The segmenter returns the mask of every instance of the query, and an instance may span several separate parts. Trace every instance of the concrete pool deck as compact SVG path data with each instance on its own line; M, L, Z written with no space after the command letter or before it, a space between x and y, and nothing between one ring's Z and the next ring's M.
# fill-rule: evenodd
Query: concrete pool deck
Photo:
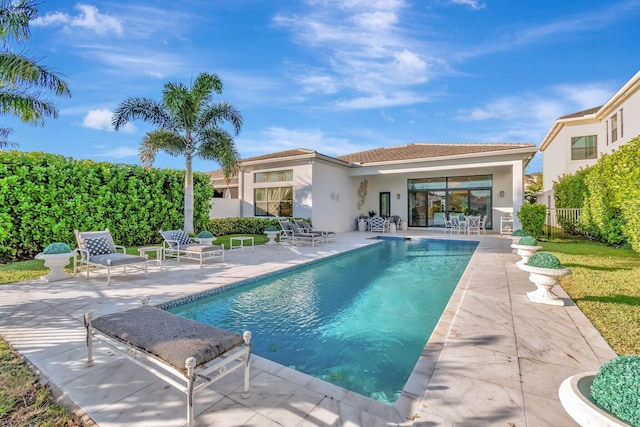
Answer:
M416 426L568 426L577 425L564 411L558 399L558 388L564 379L579 372L594 371L616 354L559 286L553 291L565 300L565 307L529 303L525 293L536 288L514 264L520 258L511 252L511 239L493 234L477 236L443 234L442 230L419 231L411 230L394 234L419 237L476 240L480 243L396 405L386 405L253 355L250 399L241 399L242 384L240 370L196 394L196 426ZM44 378L62 393L64 402L74 406L101 427L120 426L179 426L185 424L185 395L101 344L94 345L94 366L87 367L83 314L90 311L96 316L139 306L141 299L149 297L152 305L366 245L376 233L340 233L335 242L317 246L257 246L254 251L227 251L224 263L213 261L200 268L194 261L167 262L162 270L151 266L148 277L137 271L113 275L109 287L105 277L79 275L72 279L52 283L28 282L0 286L0 334L38 370Z

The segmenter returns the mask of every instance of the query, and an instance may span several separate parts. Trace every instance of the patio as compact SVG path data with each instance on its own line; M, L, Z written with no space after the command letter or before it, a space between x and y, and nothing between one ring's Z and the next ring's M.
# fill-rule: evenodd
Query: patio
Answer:
M510 250L511 238L494 235L444 235L442 230L420 231L411 230L395 234L434 238L479 240L479 245L448 306L395 406L385 405L256 356L252 357L251 399L241 399L242 382L238 376L229 376L196 395L196 424L206 426L449 426L456 425L543 426L576 425L561 407L557 392L562 380L576 373L595 370L616 354L560 288L553 289L568 305L559 307L529 303L525 293L535 287L514 264L520 258ZM335 243L316 246L258 245L253 252L229 251L223 263L213 261L200 268L196 262L166 262L162 271L150 266L148 279L138 273L114 274L108 287L104 276L87 280L84 276L53 283L32 282L0 286L0 333L60 392L67 403L76 406L100 426L179 426L185 423L184 395L129 361L98 344L94 346L94 367L87 368L83 314L91 310L96 316L138 306L147 296L154 305L249 277L259 275L369 244L372 233L339 233Z

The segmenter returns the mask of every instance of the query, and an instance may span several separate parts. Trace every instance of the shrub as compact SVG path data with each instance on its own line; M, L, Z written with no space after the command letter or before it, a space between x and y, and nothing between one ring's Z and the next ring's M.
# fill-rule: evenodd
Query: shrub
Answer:
M521 207L517 214L522 225L522 229L531 236L539 236L543 234L546 215L546 207L544 204L526 204Z
M538 242L537 239L531 236L525 236L518 241L518 245L529 246L536 246Z
M529 235L521 229L516 229L512 234L512 236L518 237L522 237L527 236Z
M207 230L204 230L199 233L198 233L197 237L200 238L213 238L214 236L211 232Z
M71 252L71 250L70 246L65 243L61 242L55 242L50 244L43 250L43 254L62 254Z
M613 414L621 420L635 426L640 426L640 356L619 356L604 364L598 372L591 387L591 396L595 404L601 408Z
M543 252L538 252L531 257L528 261L526 265L534 267L550 269L558 269L565 268L561 264L558 258L553 255L549 253Z

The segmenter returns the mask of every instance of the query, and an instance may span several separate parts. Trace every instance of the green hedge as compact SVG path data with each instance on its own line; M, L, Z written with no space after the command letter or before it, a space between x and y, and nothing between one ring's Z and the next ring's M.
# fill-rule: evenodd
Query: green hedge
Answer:
M544 227L546 216L546 206L542 204L524 204L520 209L517 214L522 226L522 229L531 236L536 237L541 236L544 232Z
M79 160L40 152L0 151L0 262L31 258L52 242L65 242L73 248L77 246L73 232L74 228L84 231L109 228L116 243L125 246L135 246L161 242L158 230L184 228L184 170L154 169L148 171L141 166ZM194 226L196 230L204 229L209 223L209 211L213 190L208 175L194 172Z
M576 175L563 176L554 186L556 206L566 208L583 208L579 226L580 232L603 242L616 245L630 243L635 251L640 251L640 184L640 137L637 137L613 152L602 156L595 165L580 171Z

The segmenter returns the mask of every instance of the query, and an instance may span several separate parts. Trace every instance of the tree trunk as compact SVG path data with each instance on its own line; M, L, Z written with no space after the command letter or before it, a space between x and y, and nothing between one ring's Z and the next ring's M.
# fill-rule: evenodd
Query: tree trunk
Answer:
M194 226L193 222L194 212L194 186L193 181L192 158L191 153L186 153L185 185L184 198L184 231L190 234L194 234Z

